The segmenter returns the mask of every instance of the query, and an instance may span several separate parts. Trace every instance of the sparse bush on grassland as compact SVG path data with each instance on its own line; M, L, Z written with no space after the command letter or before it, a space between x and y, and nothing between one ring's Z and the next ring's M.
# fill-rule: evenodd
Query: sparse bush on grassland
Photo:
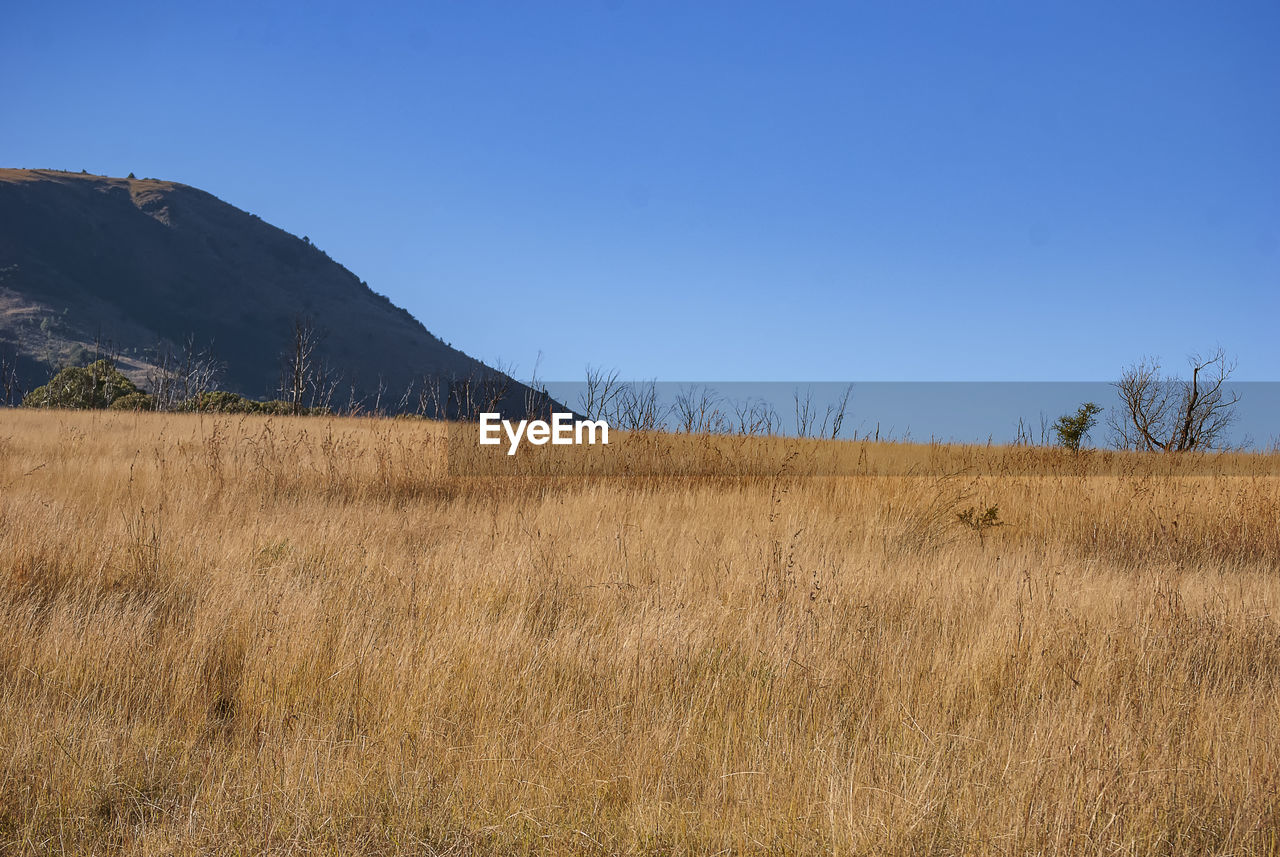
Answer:
M153 410L153 398L148 394L141 391L135 391L119 397L112 401L109 406L110 410L133 411L148 411Z
M181 404L176 410L209 413L240 414L284 415L293 413L293 406L288 402L277 400L263 401L251 399L232 392L219 390L202 393ZM304 409L304 415L314 413L323 413L322 409Z
M706 472L696 454L712 441L688 436L613 437L698 463L697 475L464 477L451 474L445 427L429 421L307 420L260 415L61 413L0 412L0 852L111 854L978 854L1275 855L1280 833L1280 483L1276 456L1231 456L1228 475L1169 475L1182 456L848 443L743 437L723 440L724 473ZM806 456L822 453L883 464L881 476L804 477ZM998 507L1001 525L971 539L956 521ZM1013 456L1045 463L1036 475L998 475Z
M73 409L105 409L135 411L155 410L155 400L152 395L140 389L108 359L101 359L83 367L74 366L63 369L47 384L32 391L22 401L23 407ZM274 415L294 414L307 416L326 415L330 410L319 407L305 407L296 412L293 404L279 400L259 401L226 390L201 391L188 399L170 402L168 409L179 412Z
M1053 424L1053 430L1058 440L1059 444L1073 452L1079 452L1084 442L1097 422L1097 417L1102 411L1102 407L1092 402L1086 402L1080 406L1074 415L1063 415Z

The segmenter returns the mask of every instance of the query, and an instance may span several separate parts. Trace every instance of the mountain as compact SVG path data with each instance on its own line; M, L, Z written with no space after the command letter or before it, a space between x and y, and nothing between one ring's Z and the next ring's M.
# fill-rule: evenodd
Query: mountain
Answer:
M317 247L199 189L174 182L39 170L0 169L0 355L18 367L19 381L27 388L44 383L60 366L83 362L101 350L114 355L121 370L144 387L165 354L179 353L191 342L221 367L219 387L258 399L280 397L282 370L300 320L310 325L318 342L311 362L336 406L355 401L394 409L412 383L409 410L417 409L424 376L447 384L449 380L510 384L507 405L524 400L525 388L440 340L411 315L374 291Z

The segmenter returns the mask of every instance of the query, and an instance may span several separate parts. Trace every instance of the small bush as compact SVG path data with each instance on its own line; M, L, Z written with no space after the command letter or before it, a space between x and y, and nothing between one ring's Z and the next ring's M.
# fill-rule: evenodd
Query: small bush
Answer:
M961 512L956 513L956 519L959 524L971 530L977 534L980 544L985 545L984 532L995 527L1002 526L1004 522L999 519L999 509L997 504L984 508L980 507L970 507Z

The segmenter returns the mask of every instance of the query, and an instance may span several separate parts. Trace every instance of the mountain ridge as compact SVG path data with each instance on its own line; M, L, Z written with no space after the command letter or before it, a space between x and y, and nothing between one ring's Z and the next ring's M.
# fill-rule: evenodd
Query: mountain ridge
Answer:
M133 380L144 384L165 351L174 352L190 341L223 364L222 387L253 398L271 398L279 394L284 356L297 321L303 318L319 332L315 364L343 400L386 403L414 399L413 385L507 376L443 342L414 317L312 244L199 188L168 180L123 178L49 170L0 168L0 348L7 348L26 388L42 383L59 367L87 360L91 352L109 351ZM511 393L524 395L529 390L511 380Z

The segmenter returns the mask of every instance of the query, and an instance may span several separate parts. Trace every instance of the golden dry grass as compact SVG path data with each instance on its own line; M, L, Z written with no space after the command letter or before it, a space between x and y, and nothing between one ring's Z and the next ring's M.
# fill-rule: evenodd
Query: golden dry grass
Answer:
M1088 476L1051 451L1041 476L958 474L975 451L873 446L880 462L921 463L915 476L797 477L773 466L804 444L762 439L734 446L738 476L468 478L449 474L442 428L419 422L0 412L0 852L97 854L1280 854L1280 487L1276 457L1236 458L1231 476L1170 476L1143 460ZM979 539L954 520L960 508L998 504L1004 524ZM826 445L822 454L861 456L867 447Z

